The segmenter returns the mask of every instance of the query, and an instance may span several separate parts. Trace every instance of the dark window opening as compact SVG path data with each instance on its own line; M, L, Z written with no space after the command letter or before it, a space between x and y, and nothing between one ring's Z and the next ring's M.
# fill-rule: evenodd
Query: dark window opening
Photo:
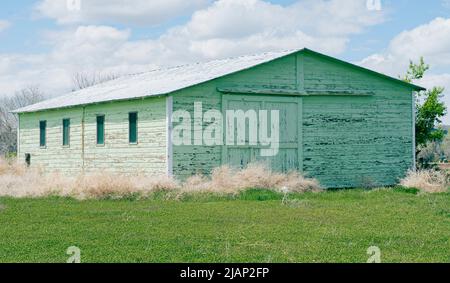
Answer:
M27 153L25 155L25 162L28 168L31 164L31 154Z
M45 147L46 145L46 128L47 122L45 121L40 121L39 125L40 127L40 147Z
M138 141L138 136L137 138L138 132L137 122L138 118L138 113L134 112L130 113L129 114L129 143L136 144Z
M104 145L105 141L104 137L105 131L104 123L105 121L105 116L103 115L101 116L97 116L97 145Z
M63 119L63 146L69 146L70 142L70 119Z

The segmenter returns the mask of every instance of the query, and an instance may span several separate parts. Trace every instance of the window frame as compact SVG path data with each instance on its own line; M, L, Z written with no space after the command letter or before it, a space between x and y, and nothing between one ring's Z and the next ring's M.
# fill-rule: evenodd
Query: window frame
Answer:
M66 118L62 119L62 146L65 148L69 148L70 146L70 141L71 123L71 119L69 118ZM67 144L63 143L65 142L65 121L68 121L67 132Z
M128 141L130 145L136 145L139 143L138 132L138 120L139 120L137 111L133 111L128 113ZM131 115L132 115L135 114L135 141L131 141Z
M47 120L40 120L39 123L39 147L42 149L46 149L47 147ZM42 123L44 123L44 130L42 130ZM43 133L43 140L44 142L42 144L42 131Z
M96 116L96 146L101 147L105 146L105 115L103 114L99 114L97 115ZM99 143L99 120L98 120L101 116L103 119L103 126L102 133L103 143Z

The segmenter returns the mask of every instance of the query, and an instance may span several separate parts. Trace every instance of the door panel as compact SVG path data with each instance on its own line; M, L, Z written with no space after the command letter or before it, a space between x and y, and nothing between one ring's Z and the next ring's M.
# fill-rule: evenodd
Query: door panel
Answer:
M301 139L299 139L299 133L301 133L300 118L302 101L300 97L286 97L239 95L223 95L223 105L222 103L224 118L227 110L241 110L245 111L253 109L258 113L259 110L268 110L268 125L271 121L270 110L279 110L279 147L278 154L269 157L261 156L260 148L267 148L258 143L258 146L250 146L248 138L248 121L246 121L246 144L238 146L236 144L232 145L224 145L222 151L222 160L224 164L228 164L234 167L243 168L249 163L255 162L266 163L275 171L286 172L302 169L302 152ZM258 122L258 134L262 125ZM271 134L269 125L269 136Z

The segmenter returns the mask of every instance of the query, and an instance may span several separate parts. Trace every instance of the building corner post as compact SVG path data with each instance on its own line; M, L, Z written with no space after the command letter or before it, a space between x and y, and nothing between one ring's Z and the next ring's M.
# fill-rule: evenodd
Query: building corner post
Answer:
M173 102L173 97L171 96L167 96L166 99L166 163L167 167L166 170L167 174L169 177L173 176L173 153L172 132L172 124Z
M20 125L21 115L19 112L17 115L18 122L17 127L17 139L16 144L17 142L16 149L17 155L16 157L19 162L20 160Z
M82 173L84 176L85 172L85 111L86 107L84 105L82 109L81 129L81 147L82 169Z

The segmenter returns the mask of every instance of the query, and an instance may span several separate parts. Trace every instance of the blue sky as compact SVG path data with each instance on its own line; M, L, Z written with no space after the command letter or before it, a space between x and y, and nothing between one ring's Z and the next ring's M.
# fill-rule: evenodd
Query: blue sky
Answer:
M0 10L0 95L8 95L26 85L37 85L50 95L60 94L71 89L71 78L75 72L116 72L123 73L140 71L165 65L172 65L265 51L306 47L395 76L404 72L409 60L423 56L432 66L430 73L421 83L428 87L438 83L450 89L450 0L415 1L411 0L380 0L381 11L368 9L366 0L191 0L148 0L81 0L81 10L67 11L66 0L20 0L15 1L1 1ZM450 98L446 96L446 100L450 107ZM450 124L450 117L445 121Z
M36 4L40 2L35 0L17 0L15 1L6 1L0 4L0 19L4 19L12 23L11 27L0 36L3 44L0 45L0 52L43 52L47 51L51 48L44 43L46 42L41 42L41 33L48 30L56 30L62 27L52 19L43 17L36 13L35 8ZM164 31L172 26L188 21L189 15L181 15L174 19L171 19L156 26L145 27L134 25L129 26L133 30L131 39L138 39L153 38L161 35ZM127 28L128 26L112 21L107 24L119 28ZM279 1L283 3L288 1Z
M388 20L383 24L369 28L365 33L354 36L351 40L351 47L345 52L341 54L341 58L352 61L358 61L371 54L384 48L389 41L401 31L411 29L421 24L426 23L437 17L450 17L450 7L444 7L445 1L435 0L428 1L400 0L386 0L381 2L382 8L388 10ZM44 31L61 28L54 20L37 15L33 9L39 1L27 0L18 0L16 1L5 1L1 3L0 15L0 19L4 19L12 23L11 27L0 36L1 41L0 52L43 52L48 51L50 47L40 40L40 35ZM161 35L166 30L172 26L181 24L189 20L189 15L182 15L174 19L164 22L157 26L145 27L133 25L128 26L132 29L131 40L154 38ZM296 2L296 0L271 0L270 3L287 6ZM117 23L112 20L110 25L119 28L126 28L127 26Z

